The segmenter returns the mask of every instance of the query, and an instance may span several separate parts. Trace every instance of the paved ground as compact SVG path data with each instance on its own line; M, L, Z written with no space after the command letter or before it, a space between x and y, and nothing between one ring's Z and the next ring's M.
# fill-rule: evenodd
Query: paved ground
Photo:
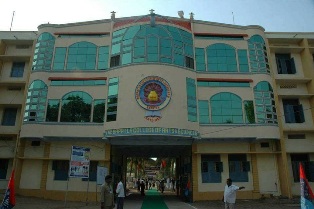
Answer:
M95 202L90 202L87 204L84 202L69 202L65 205L64 201L45 200L43 199L18 196L16 198L16 205L13 209L60 209L64 208L71 209L95 209L100 208L100 204ZM270 208L275 209L293 209L300 208L299 199L281 199L273 198L275 199L253 200L237 200L236 208L240 209L250 209L248 208L257 209L266 209ZM192 203L185 203L169 192L164 193L164 200L167 205L169 209L222 209L225 207L221 201L200 201ZM135 193L125 198L125 205L124 209L140 209L142 204L143 199L140 195Z

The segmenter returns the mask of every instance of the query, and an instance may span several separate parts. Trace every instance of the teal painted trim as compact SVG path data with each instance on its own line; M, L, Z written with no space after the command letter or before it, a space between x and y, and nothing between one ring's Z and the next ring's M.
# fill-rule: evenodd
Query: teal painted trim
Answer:
M195 137L199 136L199 132L194 130L183 129L175 128L171 128L153 127L136 127L132 128L128 128L112 129L106 130L104 133L104 137L119 136L138 135L167 135L180 136Z
M250 87L250 83L248 82L222 82L206 81L198 81L197 84L197 86L206 87Z
M23 125L29 124L46 125L56 125L61 126L59 125L66 126L103 126L103 123L86 122L45 122L27 121L23 121Z
M67 80L63 80L61 81L51 81L51 86L91 86L106 85L106 80L73 80L75 81Z

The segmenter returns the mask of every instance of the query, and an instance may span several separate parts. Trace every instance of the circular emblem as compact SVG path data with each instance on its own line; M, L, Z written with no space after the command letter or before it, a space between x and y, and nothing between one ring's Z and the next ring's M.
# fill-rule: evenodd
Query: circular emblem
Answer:
M171 90L170 86L166 80L157 76L150 76L141 80L137 86L135 92L135 97L139 105L145 109L148 110L154 111L163 109L169 102L171 98Z

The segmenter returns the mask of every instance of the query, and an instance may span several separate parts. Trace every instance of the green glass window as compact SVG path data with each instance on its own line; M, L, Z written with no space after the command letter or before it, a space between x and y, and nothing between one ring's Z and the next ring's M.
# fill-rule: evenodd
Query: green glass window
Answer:
M44 121L46 105L47 96L48 88L46 84L43 81L39 80L34 80L30 85L28 89L27 97L24 115L24 121Z
M46 121L49 122L57 122L58 120L59 113L59 109L60 101L56 99L52 99L48 100L48 101L46 117Z
M70 46L68 52L68 56L66 69L69 70L95 70L97 46L94 44L87 42L79 42Z
M208 100L199 100L198 103L199 119L199 123L202 124L208 124L209 122L209 105Z
M185 67L190 67L185 65L185 57L194 57L192 37L191 33L175 27L160 24L153 27L150 25L138 25L116 31L113 34L112 44L111 57L117 56L121 56L122 62L117 65L123 65L132 63L151 62L159 62L173 64Z
M187 98L188 121L195 122L197 122L197 104L196 91L196 87L195 80L191 78L186 78L186 82Z
M205 50L202 48L195 48L195 52L196 66L196 70L199 71L206 71L205 58Z
M53 86L91 86L102 85L106 85L106 80L52 80L50 85Z
M65 47L56 47L55 50L53 66L53 70L57 71L64 70L65 61L66 57L67 48Z
M109 46L101 46L100 48L99 46L98 55L98 64L97 66L98 70L104 70L108 69L109 52Z
M244 101L245 118L247 124L248 123L255 123L255 119L254 106L253 101Z
M247 50L241 49L236 50L238 51L238 55L239 67L239 71L242 72L249 72L249 68L247 54Z
M104 122L105 106L105 100L101 99L97 100L94 100L93 118L93 122L98 123L102 123Z
M197 86L206 87L250 87L250 83L248 82L227 82L211 81L198 81L197 84Z
M271 123L278 124L277 117L275 103L274 97L273 90L270 84L266 81L260 81L254 88L255 108L256 108L257 122L260 123Z
M262 73L269 73L270 71L269 66L267 53L266 46L264 39L259 35L254 35L248 40L249 56L251 72Z
M237 62L235 49L231 46L226 44L219 43L208 46L206 49L207 57L208 71L215 72L236 72L238 71L237 66Z
M32 70L51 70L51 66L54 48L55 43L55 39L54 36L49 33L45 32L46 33L43 33L38 37L37 42L35 46L35 48L32 66Z
M71 92L62 97L61 112L60 122L90 122L91 120L91 113L92 97L88 94L84 92L78 91L76 92Z
M107 108L107 114L106 121L108 122L112 121L116 121L117 117L117 113L118 97L118 90L119 78L117 77L113 78L110 78L109 80L108 91Z
M243 123L242 102L241 98L235 94L227 92L222 92L224 93L219 93L212 96L210 100L211 110L211 119L212 123L234 123L236 124Z

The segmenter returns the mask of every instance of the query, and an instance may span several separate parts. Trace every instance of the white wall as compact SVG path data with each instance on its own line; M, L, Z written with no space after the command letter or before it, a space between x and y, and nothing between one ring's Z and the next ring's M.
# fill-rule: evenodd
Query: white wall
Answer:
M24 160L22 168L21 179L20 184L20 188L23 189L40 189L41 176L42 170L42 165L43 161L41 160Z

